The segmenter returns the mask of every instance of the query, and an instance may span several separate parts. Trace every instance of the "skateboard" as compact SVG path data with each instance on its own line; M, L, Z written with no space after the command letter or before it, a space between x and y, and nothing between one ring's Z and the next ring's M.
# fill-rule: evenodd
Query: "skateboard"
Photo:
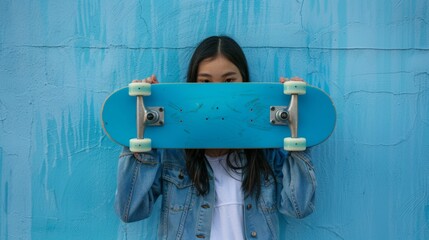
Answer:
M289 151L302 151L311 146L319 144L326 140L334 130L336 119L336 110L330 97L320 89L302 82L288 81L283 84L278 83L161 83L152 85L147 83L132 83L128 86L113 92L105 101L102 107L101 114L102 126L105 133L113 142L125 146L129 146L132 152L144 152L149 151L153 148L200 149L221 148L236 149L259 148L283 148Z

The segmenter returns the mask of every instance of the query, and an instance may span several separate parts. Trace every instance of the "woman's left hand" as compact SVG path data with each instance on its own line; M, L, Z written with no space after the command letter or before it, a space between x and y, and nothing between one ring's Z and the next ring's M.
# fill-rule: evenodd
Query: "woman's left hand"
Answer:
M295 76L295 77L290 78L280 77L280 82L283 83L287 81L300 81L305 82L302 78L298 77Z

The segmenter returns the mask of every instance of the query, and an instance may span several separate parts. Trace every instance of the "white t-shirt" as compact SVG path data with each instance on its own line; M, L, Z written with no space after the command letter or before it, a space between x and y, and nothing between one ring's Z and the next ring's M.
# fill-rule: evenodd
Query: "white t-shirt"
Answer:
M213 213L211 231L211 239L216 240L232 239L237 240L244 239L243 215L244 199L243 193L241 189L242 179L241 173L238 173L228 169L226 162L227 155L217 157L212 157L206 156L207 159L213 170L215 185L215 208ZM234 152L229 156L232 158L238 157Z

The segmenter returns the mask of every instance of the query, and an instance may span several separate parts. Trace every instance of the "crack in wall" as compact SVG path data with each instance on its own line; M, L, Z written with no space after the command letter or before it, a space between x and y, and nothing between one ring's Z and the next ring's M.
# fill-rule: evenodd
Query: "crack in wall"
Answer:
M52 49L75 49L108 50L112 49L127 50L193 50L196 46L170 47L136 47L124 45L120 44L121 45L96 46L82 46L60 45L8 45L6 44L2 46L4 49L25 48ZM319 47L297 46L271 46L267 45L251 46L242 45L242 49L294 49L298 50L305 49L309 50L332 51L429 51L429 48L383 48L361 47Z

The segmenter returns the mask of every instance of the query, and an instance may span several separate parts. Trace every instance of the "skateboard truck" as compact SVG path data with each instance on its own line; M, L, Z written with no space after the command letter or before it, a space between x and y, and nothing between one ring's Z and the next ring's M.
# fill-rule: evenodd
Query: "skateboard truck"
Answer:
M284 138L284 149L288 151L304 151L306 148L306 138L298 138L298 95L302 95L306 93L306 83L299 81L286 81L284 84L284 94L291 95L291 98L289 106L270 106L270 120L271 124L276 125L288 125L290 129L291 137Z
M137 106L136 112L137 114L136 125L137 123L137 138L130 139L130 152L147 152L151 150L151 139L145 138L144 137L145 124L147 123L151 125L162 125L164 120L161 120L161 114L163 119L163 108L158 107L146 109L144 105L144 101L143 96L149 96L151 93L151 84L143 82L134 82L129 84L129 96L136 96L137 102L136 106Z
M271 124L276 125L288 125L289 123L289 112L287 108L287 106L271 106L270 109L270 120Z
M148 107L146 113L146 125L151 126L162 126L164 123L164 108L162 107Z

